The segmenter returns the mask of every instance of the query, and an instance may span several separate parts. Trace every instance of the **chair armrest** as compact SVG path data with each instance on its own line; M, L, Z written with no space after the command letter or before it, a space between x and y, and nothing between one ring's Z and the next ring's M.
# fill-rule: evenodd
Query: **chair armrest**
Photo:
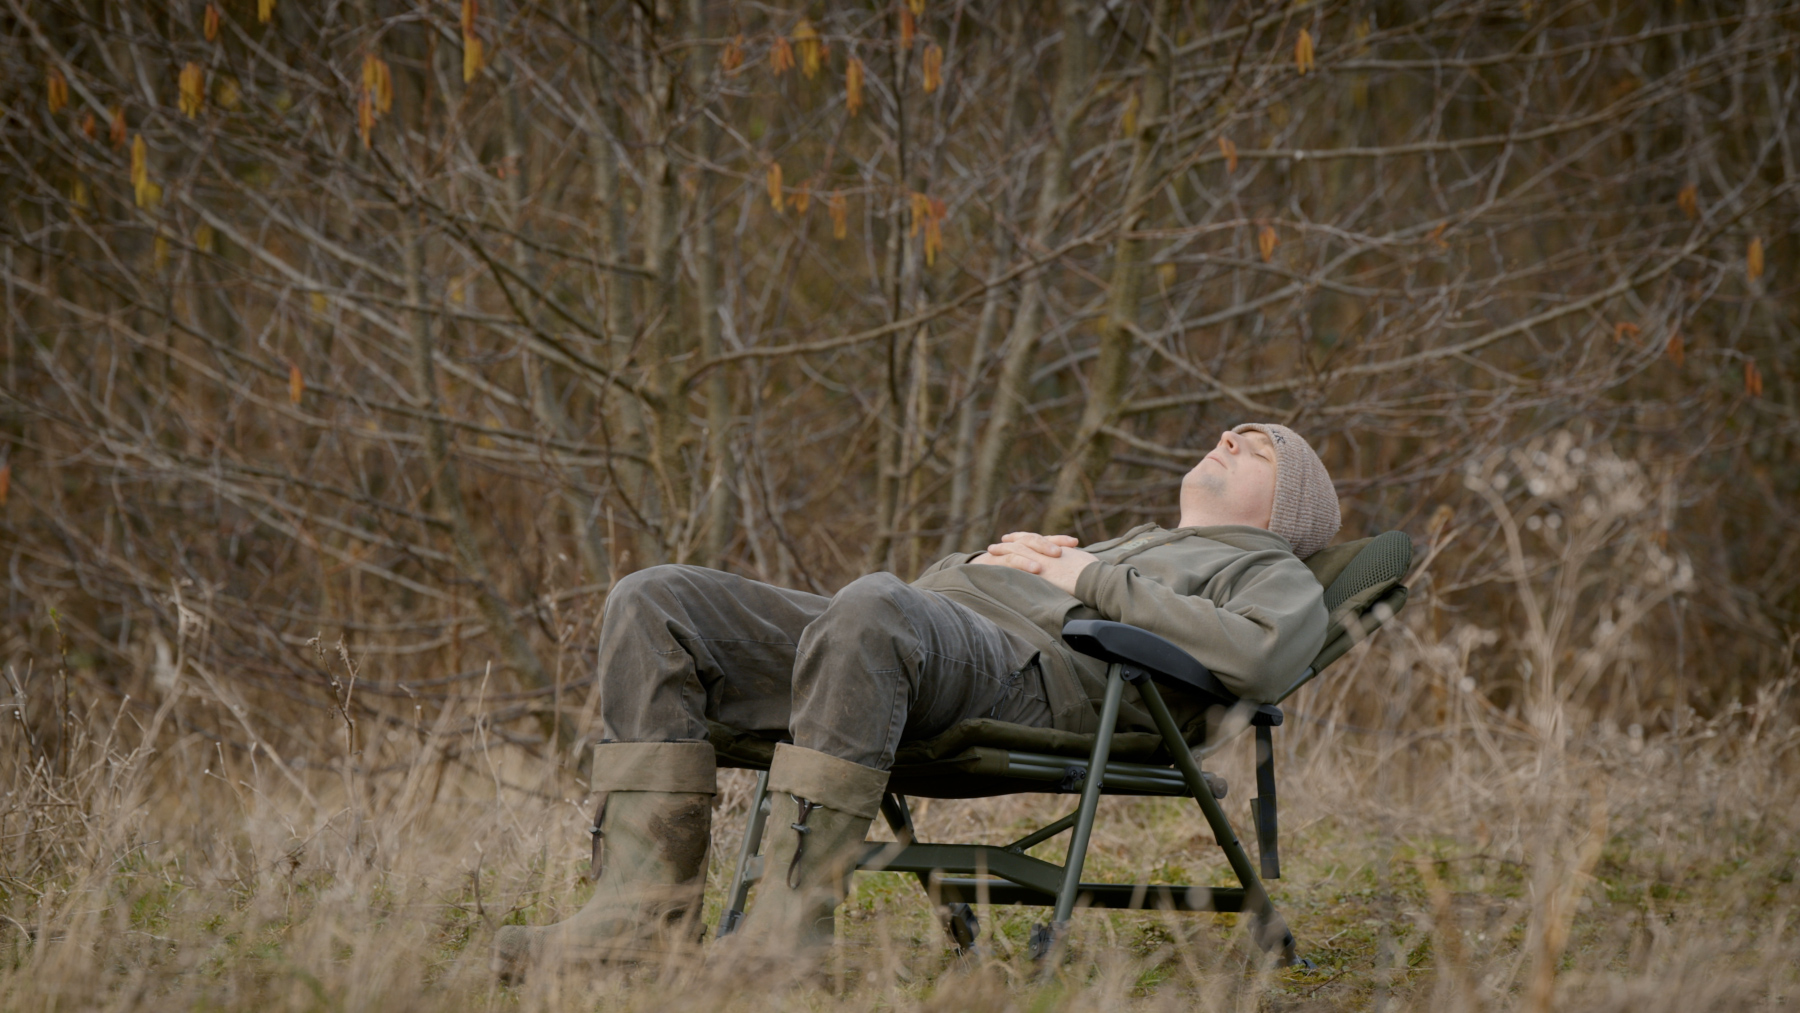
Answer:
M1102 620L1075 620L1064 625L1062 632L1063 640L1075 651L1111 663L1118 663L1147 674L1161 682L1214 698L1227 705L1237 702L1237 697L1226 689L1204 664L1173 643L1148 631L1124 623Z

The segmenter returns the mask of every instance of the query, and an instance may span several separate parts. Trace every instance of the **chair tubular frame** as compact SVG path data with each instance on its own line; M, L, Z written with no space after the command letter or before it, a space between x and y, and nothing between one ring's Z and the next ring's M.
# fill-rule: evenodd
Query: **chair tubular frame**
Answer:
M1279 710L1256 719L1258 798L1253 802L1262 873L1250 859L1148 671L1129 663L1110 663L1097 733L1085 766L1079 758L1011 753L1009 775L1059 783L1064 791L1080 785L1080 802L1074 812L1008 845L932 844L917 841L905 795L889 793L881 810L897 841L868 843L856 870L913 873L936 905L950 905L950 932L961 949L972 943L974 922L970 905L1015 904L1053 907L1051 923L1033 934L1031 955L1045 957L1065 938L1068 923L1077 906L1251 913L1256 942L1288 964L1296 961L1294 940L1262 882L1278 877L1272 740L1269 726L1280 722ZM1193 797L1240 885L1226 888L1136 883L1083 883L1081 876L1101 794L1109 782L1134 793ZM1172 768L1136 763L1108 763L1125 684L1135 685L1174 763ZM763 871L760 850L768 813L768 773L760 771L743 842L718 933L731 934L742 922L750 890ZM1027 849L1072 830L1066 863L1061 866L1023 854Z

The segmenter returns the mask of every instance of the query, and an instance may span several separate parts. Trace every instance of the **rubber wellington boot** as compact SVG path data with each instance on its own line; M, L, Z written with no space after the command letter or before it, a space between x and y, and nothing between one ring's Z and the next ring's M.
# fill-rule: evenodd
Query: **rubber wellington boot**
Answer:
M764 958L793 958L801 971L816 962L833 940L835 910L847 892L849 878L864 850L866 836L885 791L889 773L815 751L783 743L777 746L769 775L771 806L763 871L754 904L739 935Z
M596 889L590 900L571 918L543 927L506 926L496 935L493 969L503 980L516 981L533 968L608 961L625 962L660 959L694 947L705 927L701 921L716 774L714 751L709 743L672 742L664 743L604 743L596 746L593 787L606 793L595 822Z

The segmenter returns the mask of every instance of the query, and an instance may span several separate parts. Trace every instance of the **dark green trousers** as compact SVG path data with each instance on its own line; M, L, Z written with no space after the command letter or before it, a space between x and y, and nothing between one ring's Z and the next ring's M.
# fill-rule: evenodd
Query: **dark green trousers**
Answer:
M602 738L608 741L705 740L706 718L746 730L791 736L793 743L874 768L887 769L900 742L937 735L964 719L983 717L1042 727L1051 724L1051 714L1033 647L940 593L915 588L889 573L862 576L829 598L696 566L663 565L634 573L621 580L608 597L599 643Z

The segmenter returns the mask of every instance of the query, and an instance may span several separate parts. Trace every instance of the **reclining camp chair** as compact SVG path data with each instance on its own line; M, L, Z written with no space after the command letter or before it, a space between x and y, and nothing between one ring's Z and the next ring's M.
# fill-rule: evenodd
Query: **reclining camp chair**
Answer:
M1284 963L1297 962L1294 940L1261 883L1280 876L1272 730L1284 722L1279 706L1239 701L1194 657L1155 634L1121 623L1081 619L1063 627L1070 648L1110 663L1097 733L1082 734L982 719L966 721L931 739L904 744L897 752L882 812L898 842L870 842L858 870L913 873L948 914L945 926L958 950L969 948L978 934L976 903L1053 906L1052 921L1033 929L1029 950L1035 959L1048 954L1077 906L1251 913L1254 937L1265 950L1277 950ZM1080 879L1100 794L1194 798L1237 879L1239 887L1090 883ZM1282 697L1299 688L1401 609L1409 592L1400 582L1411 565L1411 542L1404 533L1393 532L1321 550L1306 561L1325 590L1329 624L1325 646ZM926 843L917 840L906 798L986 798L1023 792L1081 794L1077 810L1005 846ZM713 723L709 732L721 766L759 770L750 816L718 935L728 935L740 924L750 889L762 872L759 850L769 809L767 782L776 741ZM1194 754L1208 755L1247 726L1255 728L1257 797L1251 802L1260 862L1253 866L1217 800L1227 794L1223 780L1201 770ZM1161 683L1216 703L1205 718L1179 729L1156 684ZM1157 733L1115 731L1123 686L1135 684L1158 729ZM1064 866L1025 855L1026 850L1073 828Z

